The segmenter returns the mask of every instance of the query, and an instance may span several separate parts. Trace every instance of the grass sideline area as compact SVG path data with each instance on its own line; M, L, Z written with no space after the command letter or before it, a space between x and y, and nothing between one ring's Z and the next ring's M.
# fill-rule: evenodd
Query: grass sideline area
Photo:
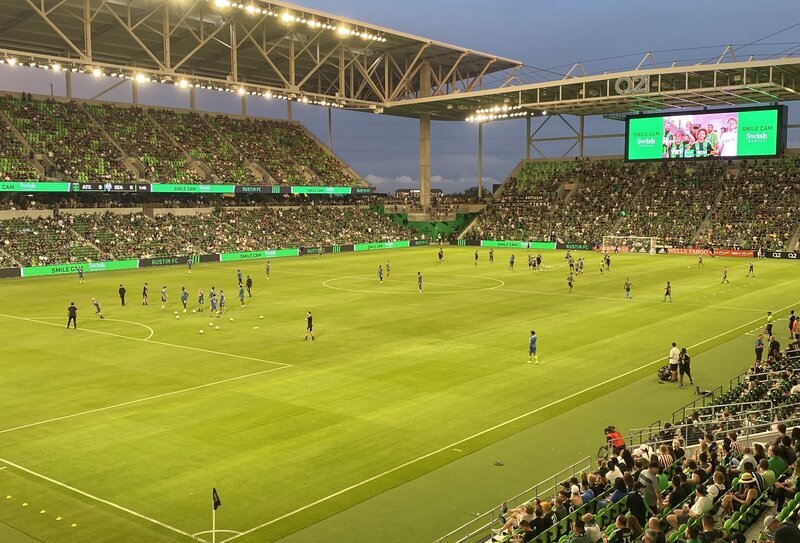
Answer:
M271 280L264 277L263 261L195 265L190 276L184 266L89 274L81 285L75 275L0 281L5 304L0 314L6 333L0 402L0 522L39 541L171 541L210 540L210 488L215 485L223 502L217 518L218 541L276 541L401 485L553 420L650 376L663 364L672 340L690 348L695 371L713 380L713 364L725 365L720 377L741 372L751 361L749 346L734 360L705 359L704 353L751 343L745 334L763 326L767 309L777 313L776 335L785 343L785 317L800 299L792 283L797 271L794 261L757 260L755 279L746 277L746 259L706 259L706 269L698 269L695 256L612 255L612 271L600 278L598 253L574 253L587 258L586 272L568 295L563 252L543 251L545 270L528 272L523 250L496 250L493 265L482 248L478 267L473 264L474 248L445 247L445 262L437 264L438 246L273 260ZM592 451L600 445L603 424L647 425L651 409L636 410L637 394L607 410L576 419ZM228 313L220 318L193 312L198 287L207 293L212 285L226 292ZM691 390L652 385L652 398L664 401L662 415L692 399ZM391 541L433 540L453 527L441 522L419 531L391 531ZM236 297L236 269L254 279L253 297L241 308ZM539 365L527 365L527 341L531 328L539 335ZM352 541L371 541L377 520L351 527ZM430 507L462 491L452 486L424 503L405 504L409 510ZM73 300L79 307L79 331L66 330L66 307ZM317 341L303 341L306 310L313 311ZM175 317L181 285L189 290L189 312ZM491 495L474 497L475 508L489 509L501 488L493 488ZM157 294L163 284L168 286L169 308L161 312ZM392 272L380 285L376 268L390 259ZM150 306L141 306L140 291L145 280L150 285ZM662 302L665 280L672 281L674 303ZM106 319L94 318L90 297L99 299ZM126 285L128 306L120 308L117 287ZM625 277L633 282L633 300L624 300ZM723 266L728 266L731 284L720 284ZM417 293L416 272L423 273L424 292ZM546 472L555 472L573 460L548 465ZM508 255L517 256L516 271L507 270ZM504 492L509 495L529 485L523 483Z

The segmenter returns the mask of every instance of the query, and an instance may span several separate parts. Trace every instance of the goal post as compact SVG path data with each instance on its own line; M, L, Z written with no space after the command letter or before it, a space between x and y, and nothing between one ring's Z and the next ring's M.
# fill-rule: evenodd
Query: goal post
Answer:
M601 250L609 252L618 252L648 254L656 254L656 249L658 241L657 237L621 236L603 236Z

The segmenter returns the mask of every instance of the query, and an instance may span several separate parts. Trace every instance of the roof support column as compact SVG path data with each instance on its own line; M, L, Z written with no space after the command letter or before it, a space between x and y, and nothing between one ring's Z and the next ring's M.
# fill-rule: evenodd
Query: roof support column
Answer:
M287 99L287 120L289 121L293 121L292 102L292 101Z
M91 60L92 58L92 23L91 4L91 0L84 0L83 13L84 41L84 53L87 58Z
M420 134L419 141L420 145L419 156L420 178L420 203L424 208L430 205L430 176L431 172L430 143L430 115L424 114L420 116Z
M135 79L131 79L131 90L132 104L137 107L139 103L138 98L138 84Z
M189 94L190 110L192 111L196 111L196 92L195 87L191 86L189 90Z
M531 117L528 115L526 118L525 147L525 159L530 160L531 136Z
M328 112L327 110L328 116L328 146L331 151L332 149L333 138L332 133L332 108L328 107Z
M420 204L426 208L430 205L430 185L431 163L430 142L431 138L430 129L430 124L431 120L429 114L420 114L420 150L419 157L420 175ZM421 66L419 73L420 88L419 92L421 97L426 97L431 95L431 68L430 63L426 61Z
M246 93L241 96L241 113L243 116L247 116L247 97L248 95Z
M579 123L578 146L579 148L578 153L580 158L583 159L584 157L584 141L585 125L584 121L585 119L582 114L579 118Z
M483 198L483 186L482 188L483 170L482 158L483 150L483 123L478 121L478 149L477 156L478 160L477 165L477 194L479 200Z
M64 72L65 78L65 92L67 98L72 99L73 95L72 84L72 71L68 70Z

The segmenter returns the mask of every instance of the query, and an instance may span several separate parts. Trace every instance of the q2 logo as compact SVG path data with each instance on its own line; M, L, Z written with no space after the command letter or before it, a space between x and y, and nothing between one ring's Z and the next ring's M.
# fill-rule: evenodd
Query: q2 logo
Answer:
M635 75L633 76L624 76L619 78L615 81L614 88L617 94L622 95L644 94L650 91L650 75Z

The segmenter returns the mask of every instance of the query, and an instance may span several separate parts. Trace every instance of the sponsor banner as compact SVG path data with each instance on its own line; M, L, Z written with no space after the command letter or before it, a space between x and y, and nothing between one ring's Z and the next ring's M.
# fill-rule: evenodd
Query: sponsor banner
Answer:
M17 182L13 181L4 181L0 183L0 192L70 192L71 186L71 182L35 182L21 181Z
M754 258L754 251L750 250L738 250L718 249L720 250L715 250L714 255L717 256L729 256L733 257Z
M234 193L234 185L228 184L163 184L154 183L150 185L152 193L213 193L217 194L222 193L230 194Z
M204 255L200 255L195 261L195 263L199 263L220 262L220 254L206 254Z
M765 251L763 255L767 258L783 259L796 260L800 260L800 252L794 251Z
M352 187L329 187L307 186L291 186L291 194L352 194Z
M0 268L0 278L4 278L21 277L21 268Z
M511 248L530 249L539 249L552 250L556 248L556 243L550 242L520 241L502 240L480 240L480 246L485 247Z
M342 252L337 248L340 246L323 246L319 247L299 247L299 255L312 254L317 254L321 253L324 254L328 254L336 252Z
M588 244L576 243L562 243L560 242L556 244L556 249L563 250L591 250L594 248Z
M277 194L281 193L281 186L259 185L235 185L234 190L235 193L265 194Z
M709 249L691 248L677 248L672 247L666 248L666 252L670 254L690 255L717 256L733 257L754 258L754 251L750 250L715 249L713 252Z
M172 257L146 258L139 259L139 267L155 267L181 264L185 265L190 258L186 256L174 256ZM193 264L197 262L196 258L192 257Z
M138 259L115 261L74 263L40 266L26 267L22 268L21 273L22 277L29 277L76 273L81 266L85 273L104 271L108 271L130 269L138 268L139 263Z
M602 251L607 252L623 253L631 252L631 247L624 245L602 245L598 248Z
M430 241L428 240L411 240L410 242L410 246L414 247L415 246L425 246L430 245Z
M277 258L295 256L299 255L299 248L295 248L291 249L284 249L228 253L219 254L219 261L223 262L249 260L272 258Z
M384 249L401 248L409 247L411 243L407 240L405 241L386 242L380 243L370 243L354 244L354 251L363 251Z

